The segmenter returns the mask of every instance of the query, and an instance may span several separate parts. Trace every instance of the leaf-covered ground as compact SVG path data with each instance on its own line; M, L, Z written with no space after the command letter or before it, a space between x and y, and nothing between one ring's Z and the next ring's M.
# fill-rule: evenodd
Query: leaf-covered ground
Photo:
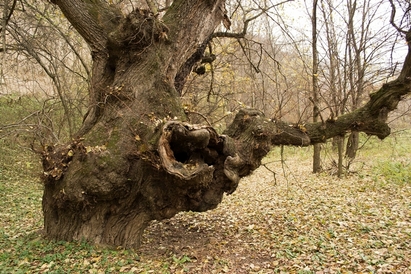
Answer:
M223 203L215 210L203 213L184 212L164 222L153 222L146 231L141 249L137 251L101 248L82 243L49 242L42 239L37 231L41 229L41 188L35 176L36 163L22 159L16 163L2 163L0 175L0 273L323 273L411 273L411 166L409 136L394 139L369 142L351 167L354 172L341 179L331 176L326 172L319 175L311 174L310 148L285 148L284 162L280 162L280 149L275 149L262 166L250 176L242 180L238 189L234 194L225 197ZM334 168L328 164L336 156L326 150L324 163L330 173Z

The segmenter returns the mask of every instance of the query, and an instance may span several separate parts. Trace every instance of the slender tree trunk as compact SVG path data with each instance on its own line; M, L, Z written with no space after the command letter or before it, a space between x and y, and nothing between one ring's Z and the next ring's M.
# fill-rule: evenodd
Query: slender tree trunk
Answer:
M317 37L317 12L318 0L313 0L312 27L312 48L313 60L312 77L313 107L313 123L318 122L320 117L319 106L318 108L319 102L318 75L318 60ZM321 171L321 144L315 144L313 150L314 148L313 157L313 173L317 173Z
M343 136L338 136L337 139L338 156L337 173L337 177L340 178L342 177L344 171L343 168L344 150L344 143L345 137Z
M327 102L328 107L331 112L330 120L345 113L345 101L342 96L343 90L339 84L338 86L338 80L340 75L339 68L339 61L338 42L335 29L334 20L334 9L332 1L327 1L327 5L325 5L324 1L321 1L321 8L327 36L327 50L329 58L329 69L328 67L329 75L328 84L331 100L330 104ZM343 170L343 158L344 152L343 145L345 137L344 135L333 138L333 149L337 150L338 155L337 170L337 176L341 177Z
M350 158L351 160L355 159L359 146L359 132L353 131L355 132L351 132L348 138L346 148L346 157Z
M365 60L367 59L366 52L367 37L370 31L367 23L368 9L370 2L366 1L363 2L362 11L360 14L361 18L361 23L359 31L354 28L354 16L358 10L356 1L349 1L348 4L349 13L348 28L348 34L354 53L354 58L350 57L353 68L353 71L350 75L350 87L352 91L352 105L351 109L355 110L359 107L362 96L363 96L365 83L365 72L367 64ZM350 133L346 147L346 156L352 160L354 160L359 146L359 131L354 131Z

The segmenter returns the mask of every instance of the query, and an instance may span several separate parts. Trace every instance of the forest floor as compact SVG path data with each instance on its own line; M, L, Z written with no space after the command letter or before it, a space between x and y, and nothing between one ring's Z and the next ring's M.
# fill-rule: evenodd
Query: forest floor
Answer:
M42 226L41 201L41 187L36 176L36 163L23 157L17 162L9 161L2 156L0 170L0 273L411 273L411 164L409 138L410 132L383 141L375 140L368 142L350 168L351 172L340 179L331 175L335 170L333 164L334 152L324 150L324 165L327 170L320 174L311 174L311 148L285 148L282 161L279 148L274 149L263 165L250 176L242 179L236 192L226 197L217 209L203 213L183 212L168 220L152 223L146 230L141 248L137 251L96 247L85 243L50 242L41 238L37 232Z

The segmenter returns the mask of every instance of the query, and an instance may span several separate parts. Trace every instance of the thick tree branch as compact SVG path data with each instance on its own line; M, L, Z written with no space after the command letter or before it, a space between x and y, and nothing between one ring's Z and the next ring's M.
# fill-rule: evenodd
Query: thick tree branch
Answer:
M265 136L270 139L269 145L296 145L304 146L318 143L322 143L331 138L337 136L341 136L350 131L354 131L363 132L369 135L374 135L381 139L387 137L390 133L390 129L386 122L389 113L397 108L399 102L407 95L411 93L411 37L411 32L407 32L407 41L409 50L399 77L395 80L385 84L376 92L371 94L368 103L362 107L350 113L348 113L337 118L305 125L295 125L288 123L267 120L263 114L255 111L245 110L239 112L236 117L233 123L228 129L226 133L231 137L237 139L251 130L252 136L259 139Z
M82 0L53 0L52 3L57 4L65 16L89 45L91 48L93 53L106 51L106 45L109 33L117 27L119 19L121 18L121 14L119 10L113 6L107 4L106 1L94 0L80 1Z
M261 160L268 152L273 145L283 145L306 146L318 143L322 143L331 138L337 136L342 136L350 131L364 132L369 135L374 135L381 139L387 137L390 133L390 129L386 122L389 112L395 110L401 100L407 95L411 93L411 43L408 43L409 50L404 63L400 76L395 80L385 84L376 92L370 95L370 99L368 103L362 107L350 113L348 113L337 118L305 125L294 124L271 120L266 118L263 113L256 110L250 110L244 109L239 111L233 122L227 129L224 134L235 140L236 154L240 155L240 166L237 170L239 178L246 175L261 164ZM410 32L408 32L406 37L410 37Z
M177 91L181 92L187 77L192 71L193 66L202 59L205 50L213 32L224 17L224 1L219 0L215 1L193 1L179 0L173 2L163 18L165 24L170 28L169 35L170 40L176 47L171 48L169 66L167 73L169 78L174 79L174 84ZM197 32L195 38L191 35L194 28ZM187 14L192 14L188 18ZM177 67L175 64L179 64Z

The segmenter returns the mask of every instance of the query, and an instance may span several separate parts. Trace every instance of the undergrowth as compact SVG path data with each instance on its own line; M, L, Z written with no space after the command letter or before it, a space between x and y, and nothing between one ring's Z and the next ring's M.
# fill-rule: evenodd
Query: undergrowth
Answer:
M389 183L400 184L411 184L411 162L393 161L387 160L385 161L381 161L376 164L373 168L373 177L375 181L385 184Z

